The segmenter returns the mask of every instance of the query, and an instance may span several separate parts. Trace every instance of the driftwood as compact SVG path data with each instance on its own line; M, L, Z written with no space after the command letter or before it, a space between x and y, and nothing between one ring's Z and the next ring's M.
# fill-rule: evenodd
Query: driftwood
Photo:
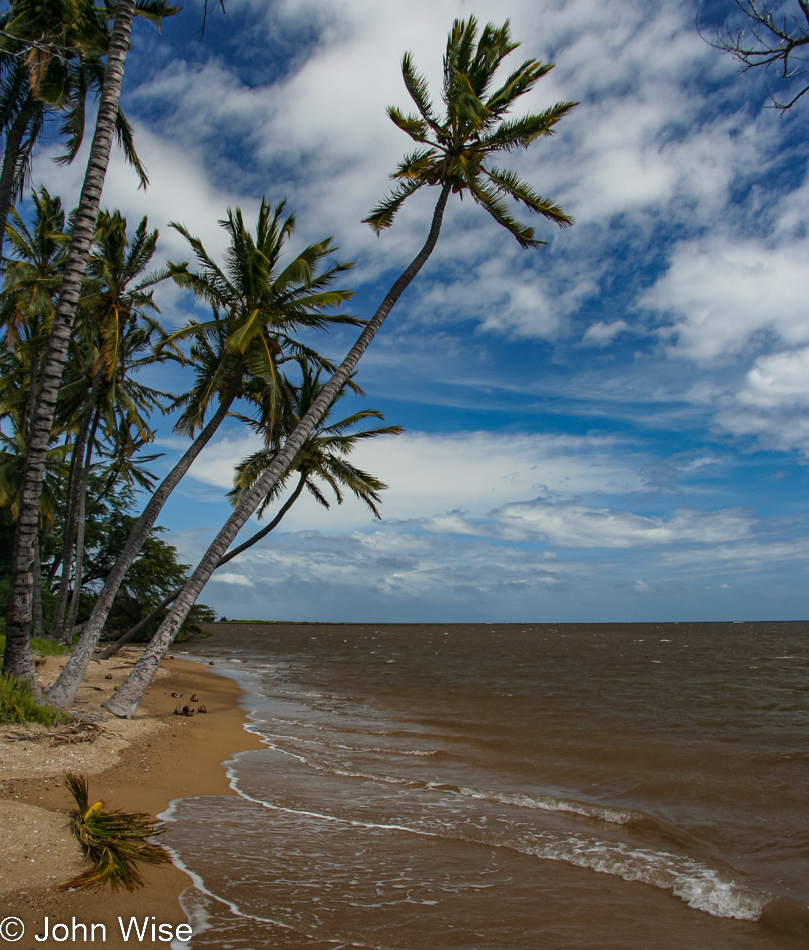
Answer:
M22 729L16 729L4 734L5 738L16 741L36 742L49 741L51 745L66 744L75 744L85 742L93 742L104 734L104 730L97 724L93 722L80 720L58 727L53 731L32 732Z

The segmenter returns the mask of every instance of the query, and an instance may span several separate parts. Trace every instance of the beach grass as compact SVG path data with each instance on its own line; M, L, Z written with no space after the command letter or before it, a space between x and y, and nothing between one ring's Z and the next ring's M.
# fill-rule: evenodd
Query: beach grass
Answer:
M0 674L0 723L28 724L35 723L43 725L49 728L58 723L67 721L69 717L48 705L39 705L32 696L28 684L8 674Z
M62 644L43 638L33 638L32 643L32 651L36 654L47 656L61 656L70 652L69 648ZM0 652L4 652L5 648L5 635L0 633Z

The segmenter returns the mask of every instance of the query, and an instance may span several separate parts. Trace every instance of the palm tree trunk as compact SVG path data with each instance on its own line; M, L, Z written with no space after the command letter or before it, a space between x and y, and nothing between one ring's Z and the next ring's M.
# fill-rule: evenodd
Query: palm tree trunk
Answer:
M32 604L32 638L41 638L45 637L44 626L41 581L41 560L40 553L39 534L37 533L34 542L34 559L32 567L33 575Z
M314 428L327 411L394 305L428 259L437 242L451 185L444 184L434 211L430 233L422 249L393 285L373 317L366 326L344 360L326 384L272 463L256 482L222 528L179 595L174 605L121 687L111 698L101 705L118 717L133 718L145 692L188 612L241 528L272 487L277 484Z
M33 575L32 598L32 638L41 638L45 637L42 597L41 556L39 530L34 537L34 558L32 566ZM29 380L28 409L28 420L27 425L29 426L34 414L36 402L37 374L37 366L36 361L33 356ZM0 254L2 249L2 245L0 241Z
M302 472L301 477L293 493L285 503L272 521L249 539L222 558L216 566L216 570L262 539L278 525L300 495L308 477L308 472ZM178 587L164 598L153 611L115 641L98 653L98 659L109 659L160 615L162 610L174 602L184 588Z
M69 344L83 277L92 243L100 200L114 135L126 57L129 44L136 0L118 0L107 58L94 135L78 208L74 221L69 249L48 345L41 367L41 377L35 417L32 423L19 499L19 512L13 545L3 670L28 681L36 698L41 699L30 643L31 633L33 540L37 529L44 468L62 373Z
M48 692L48 702L52 705L65 709L70 707L92 657L115 597L127 571L139 554L165 502L195 459L210 440L227 414L240 389L244 369L238 368L214 415L182 458L157 489L139 518L114 566L107 577L104 586L95 603L89 619L84 626L80 640L57 680Z
M25 100L18 113L6 137L5 148L0 176L0 264L2 264L5 229L12 202L17 176L17 168L23 137L40 103L36 100L29 90Z
M80 492L77 513L77 532L73 592L67 622L62 632L61 642L67 645L71 644L73 628L75 624L80 600L82 585L85 538L85 522L86 500L91 469L93 449L100 416L100 412L97 411L87 443L85 460L82 472Z
M52 640L63 641L65 620L76 539L77 520L83 516L77 514L82 503L82 485L85 481L83 475L84 469L83 465L88 435L102 379L102 370L98 369L94 378L76 438L72 455L67 490L62 557L63 566L56 604L49 634Z

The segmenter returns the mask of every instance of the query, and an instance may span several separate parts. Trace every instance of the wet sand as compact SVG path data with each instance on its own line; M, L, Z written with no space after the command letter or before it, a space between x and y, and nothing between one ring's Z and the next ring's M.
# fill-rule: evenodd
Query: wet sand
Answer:
M239 688L235 683L196 663L167 659L151 686L135 720L101 722L103 733L94 743L52 745L47 741L16 741L4 737L15 727L2 727L0 742L0 898L5 916L14 915L25 923L25 935L19 946L49 949L84 942L81 929L75 941L34 940L45 933L46 915L51 929L55 923L105 924L105 948L131 946L122 938L117 918L146 917L173 927L187 923L177 898L191 883L186 873L174 867L144 867L145 888L132 892L65 892L57 885L87 867L68 828L67 814L74 804L63 782L67 770L88 774L91 802L104 797L110 808L160 814L174 798L192 795L232 795L222 763L240 749L261 748L260 740L244 730L245 717L239 706ZM95 708L124 679L138 655L133 650L107 661L94 663L77 698L77 707ZM174 708L187 702L196 693L209 712L189 717L173 715ZM64 661L50 657L39 672L44 686L53 681ZM101 943L102 930L98 929L93 942ZM171 696L172 692L183 693L182 700Z

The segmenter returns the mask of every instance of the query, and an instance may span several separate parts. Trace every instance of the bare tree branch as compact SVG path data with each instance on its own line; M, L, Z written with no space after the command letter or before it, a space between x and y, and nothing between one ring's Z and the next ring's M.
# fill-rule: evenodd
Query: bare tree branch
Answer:
M202 25L200 31L200 39L204 38L204 34L207 21L208 11L208 0L205 0L204 4L203 19ZM223 14L226 13L224 0L219 0L220 6L222 10Z
M733 27L728 20L717 32L713 40L706 40L712 46L734 56L742 65L742 72L762 65L766 69L774 67L780 79L794 89L793 80L809 73L809 0L793 0L796 9L790 13L775 13L772 6L760 0L733 0L747 19L742 27ZM785 113L809 90L809 80L806 80L798 92L785 101L780 101L773 96L773 107Z

